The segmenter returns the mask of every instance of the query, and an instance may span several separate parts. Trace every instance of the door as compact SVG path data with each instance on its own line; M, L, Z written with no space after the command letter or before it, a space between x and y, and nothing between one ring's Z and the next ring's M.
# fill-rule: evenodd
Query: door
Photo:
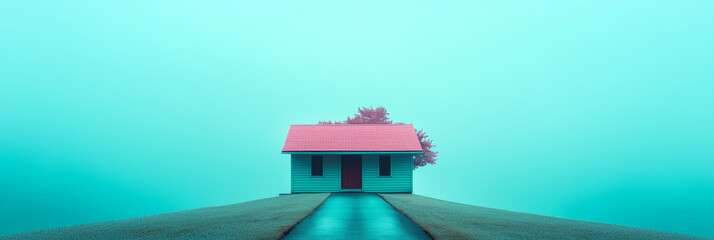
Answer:
M341 185L342 189L362 189L362 155L341 155Z

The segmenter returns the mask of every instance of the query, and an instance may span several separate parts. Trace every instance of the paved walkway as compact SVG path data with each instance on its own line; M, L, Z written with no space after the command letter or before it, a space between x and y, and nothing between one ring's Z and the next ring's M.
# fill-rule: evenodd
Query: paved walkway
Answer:
M370 193L333 193L315 212L302 221L287 235L282 239L430 239L428 235L412 221L396 210L377 195Z

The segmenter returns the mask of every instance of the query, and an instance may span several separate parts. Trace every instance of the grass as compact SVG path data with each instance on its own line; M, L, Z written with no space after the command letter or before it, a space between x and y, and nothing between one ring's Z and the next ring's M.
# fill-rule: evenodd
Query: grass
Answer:
M278 239L301 220L311 214L330 194L294 194L264 199L224 206L203 208L162 214L128 219L95 223L12 235L0 237L1 240L30 239L154 239Z
M412 194L380 194L386 201L415 222L435 239L644 239L650 240L661 239L706 239L687 235L608 224L551 217L487 208L445 201Z
M224 206L203 208L135 218L103 222L4 236L0 240L31 239L216 239L279 239L301 220L313 212L330 194L298 194L281 196ZM631 227L559 218L501 210L456 203L410 194L380 194L386 201L415 222L435 239L649 239L706 239L687 235L649 230Z

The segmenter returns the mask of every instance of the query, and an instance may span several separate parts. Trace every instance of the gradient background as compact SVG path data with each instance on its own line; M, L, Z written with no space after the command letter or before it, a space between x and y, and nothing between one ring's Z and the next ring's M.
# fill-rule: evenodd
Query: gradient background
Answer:
M714 1L694 1L468 1L390 1L248 1L16 1L0 1L0 235L252 200L289 192L289 156L279 154L290 124L344 119L361 106L386 106L395 121L411 123L431 134L440 153L438 164L415 170L415 194L488 207L714 237Z

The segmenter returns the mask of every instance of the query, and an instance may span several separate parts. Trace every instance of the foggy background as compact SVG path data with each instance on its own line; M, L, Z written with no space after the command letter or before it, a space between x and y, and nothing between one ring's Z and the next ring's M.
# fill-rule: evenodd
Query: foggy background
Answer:
M714 67L713 1L652 2L648 1L519 1L473 2L367 1L353 2L307 1L203 1L197 2L147 1L1 1L0 6L0 235L254 200L289 192L289 156L280 154L290 124L309 124L324 120L343 120L363 106L385 106L395 121L413 124L430 135L440 153L437 164L414 171L414 193L439 199L508 210L714 237Z

